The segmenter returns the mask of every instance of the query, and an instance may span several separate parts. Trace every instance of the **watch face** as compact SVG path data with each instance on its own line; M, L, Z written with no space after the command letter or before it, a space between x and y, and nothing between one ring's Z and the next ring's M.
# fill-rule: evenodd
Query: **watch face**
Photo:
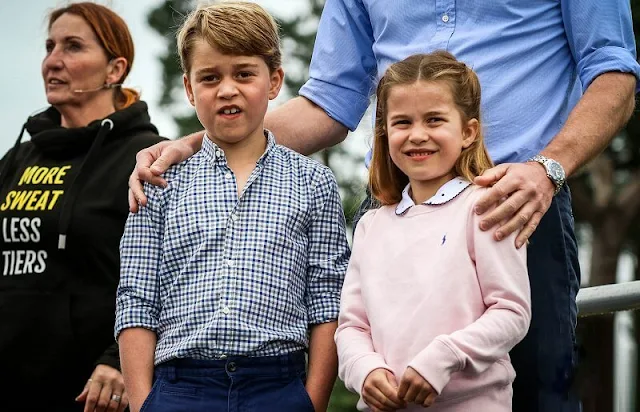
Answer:
M549 162L548 167L548 171L552 179L556 181L560 181L565 179L565 174L563 169L561 165L560 165L556 162Z

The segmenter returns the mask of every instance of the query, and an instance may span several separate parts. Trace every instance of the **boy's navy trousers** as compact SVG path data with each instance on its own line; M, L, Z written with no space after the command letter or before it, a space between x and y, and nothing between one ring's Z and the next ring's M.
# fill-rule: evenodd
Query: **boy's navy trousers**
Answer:
M305 353L301 351L286 355L263 357L248 357L230 356L226 359L212 360L178 359L158 365L155 370L153 387L142 407L141 412L251 412L255 411L268 412L312 412L314 409L304 385L306 378Z

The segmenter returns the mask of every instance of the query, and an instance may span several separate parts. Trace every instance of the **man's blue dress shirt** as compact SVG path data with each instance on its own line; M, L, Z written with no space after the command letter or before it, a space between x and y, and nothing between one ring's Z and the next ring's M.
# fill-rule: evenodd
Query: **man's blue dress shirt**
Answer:
M482 117L487 145L494 162L522 162L541 151L559 131L583 92L598 75L611 71L630 72L640 78L640 68L635 57L635 45L629 0L502 0L498 1L460 0L327 0L320 23L310 69L310 79L299 92L323 108L329 115L352 130L356 128L368 105L377 81L389 65L417 53L425 53L440 49L447 50L474 69L480 78L483 96Z

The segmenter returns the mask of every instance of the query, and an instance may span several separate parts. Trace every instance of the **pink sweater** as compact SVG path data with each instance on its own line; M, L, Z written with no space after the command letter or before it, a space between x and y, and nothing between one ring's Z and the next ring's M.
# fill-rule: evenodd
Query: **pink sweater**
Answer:
M515 234L499 243L492 239L493 230L483 232L478 229L480 219L471 208L485 190L471 185L453 200L441 205L420 205L411 207L404 216L396 216L394 205L367 212L359 222L354 238L354 246L342 293L339 325L335 336L339 358L339 375L349 389L360 394L366 376L376 368L386 368L393 372L399 382L407 367L411 366L427 380L439 394L435 406L440 404L443 410L465 410L454 407L449 409L444 405L460 403L460 399L482 397L491 399L487 391L508 391L510 404L511 384L516 376L507 353L526 335L530 321L530 292L526 264L526 248L515 249ZM488 402L481 410L497 411L511 410ZM361 398L358 409L367 409Z

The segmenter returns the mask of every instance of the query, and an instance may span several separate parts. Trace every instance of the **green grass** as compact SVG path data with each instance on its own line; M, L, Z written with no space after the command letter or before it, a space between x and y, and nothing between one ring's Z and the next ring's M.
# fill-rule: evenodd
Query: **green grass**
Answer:
M328 412L352 412L357 411L356 404L358 400L358 396L355 394L350 392L345 388L343 383L338 379L334 387L331 398L329 403Z

